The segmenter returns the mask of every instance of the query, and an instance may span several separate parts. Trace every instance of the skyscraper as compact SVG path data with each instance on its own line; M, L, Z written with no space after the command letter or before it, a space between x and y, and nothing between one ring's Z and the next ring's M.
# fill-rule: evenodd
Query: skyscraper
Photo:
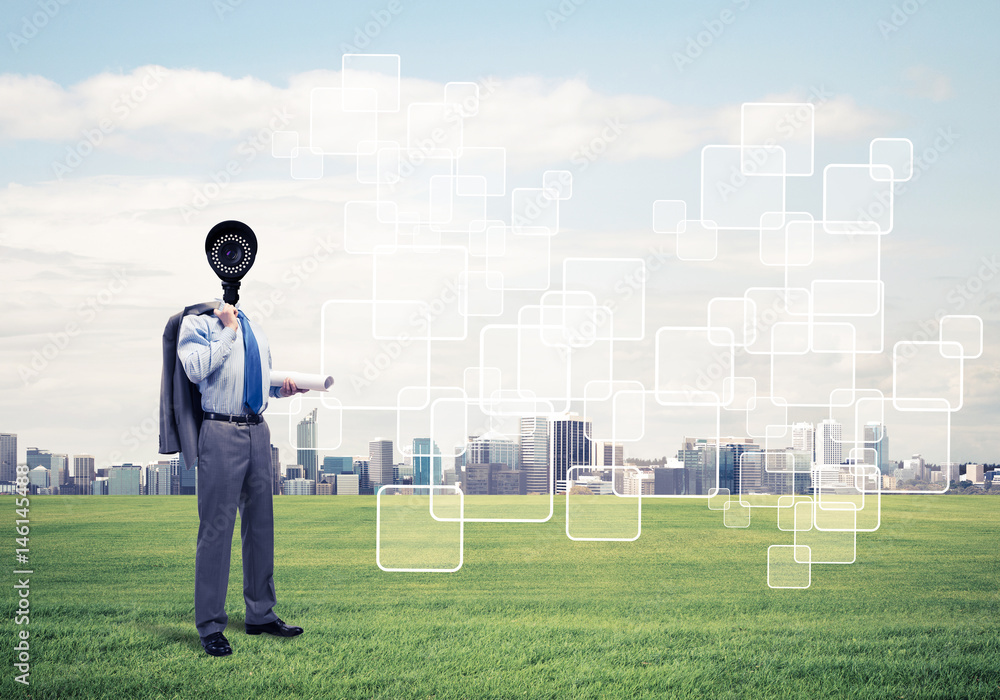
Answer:
M865 462L875 464L883 475L892 473L893 469L889 462L887 429L884 425L876 422L868 422L864 427ZM874 450L874 456L870 453Z
M270 444L272 476L272 495L281 495L281 475L280 454L278 448L274 445Z
M394 461L393 456L393 441L382 438L377 438L369 443L369 479L372 487L376 490L384 485L392 485Z
M525 473L526 487L527 494L547 494L551 492L549 458L549 422L546 417L521 417L519 431L520 447L520 456L522 469Z
M519 447L515 442L498 433L489 432L475 438L470 438L466 448L465 463L470 464L487 464L491 463L504 464L511 470L517 470L519 462Z
M599 456L599 466L622 466L624 458L623 443L602 442Z
M313 410L297 425L297 462L305 469L305 478L315 483L316 479L318 462L316 450L317 441L316 422L318 408Z
M74 455L73 479L77 494L84 495L92 493L92 485L95 479L95 458L91 455Z
M141 491L140 476L141 468L137 466L115 466L110 469L108 479L108 495L140 495Z
M570 414L566 417L558 419L552 421L551 453L552 457L552 473L555 481L556 493L564 493L566 477L569 468L575 466L591 466L593 454L590 440L587 436L591 431L591 422L581 418L575 414Z
M801 422L792 425L792 446L794 451L808 453L811 461L815 461L816 457L815 442L815 430L813 424L809 423Z
M0 482L16 482L17 453L17 434L0 433Z
M442 475L442 460L440 451L436 443L429 438L414 438L412 450L413 462L413 485L429 485L439 483Z
M831 419L824 419L817 427L815 451L816 456L815 460L817 467L828 467L839 466L842 462L842 425Z

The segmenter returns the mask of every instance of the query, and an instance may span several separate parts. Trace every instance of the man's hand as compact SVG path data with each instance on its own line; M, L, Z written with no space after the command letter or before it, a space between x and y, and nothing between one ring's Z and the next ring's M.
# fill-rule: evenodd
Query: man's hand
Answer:
M218 317L225 327L237 332L239 328L239 322L236 309L234 306L224 303L222 306L214 311L215 316Z
M294 381L290 377L286 377L279 392L280 396L286 398L297 394L306 393L309 389L298 389Z

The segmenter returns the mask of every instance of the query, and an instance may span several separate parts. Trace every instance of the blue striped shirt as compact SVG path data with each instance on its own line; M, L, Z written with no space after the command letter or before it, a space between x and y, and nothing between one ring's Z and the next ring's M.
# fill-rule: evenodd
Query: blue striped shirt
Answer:
M178 356L189 379L198 385L201 393L203 410L223 414L245 414L249 412L243 403L244 379L244 350L242 330L234 331L228 328L213 314L183 316L180 328L177 346ZM262 387L269 387L267 395L276 398L280 397L280 386L270 387L269 379L271 364L271 357L267 338L259 327L250 323L261 355ZM261 413L267 409L266 397Z

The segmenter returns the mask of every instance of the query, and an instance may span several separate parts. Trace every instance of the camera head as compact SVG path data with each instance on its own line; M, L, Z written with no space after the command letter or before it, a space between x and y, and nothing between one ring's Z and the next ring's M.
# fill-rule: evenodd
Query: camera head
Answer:
M242 222L230 220L218 223L209 231L205 243L205 251L210 265L221 280L224 292L223 299L225 303L234 305L238 302L240 282L254 263L257 251L257 239L251 228Z

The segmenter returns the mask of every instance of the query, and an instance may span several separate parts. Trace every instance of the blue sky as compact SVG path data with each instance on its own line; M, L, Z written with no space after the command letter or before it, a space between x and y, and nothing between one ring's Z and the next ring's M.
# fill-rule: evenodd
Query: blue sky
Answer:
M0 430L19 432L22 442L66 452L93 452L106 459L153 459L156 437L141 429L137 442L121 438L147 418L155 395L157 329L176 304L215 295L213 279L184 267L183 250L201 266L196 241L225 208L213 205L195 223L182 221L156 198L198 189L245 144L262 115L243 118L235 104L204 101L211 118L166 104L154 94L59 183L52 169L112 105L114 75L127 83L152 65L172 71L165 84L175 97L190 89L228 91L249 76L248 99L291 101L312 72L338 72L342 47L366 36L361 52L398 54L414 90L490 76L508 87L492 110L516 104L557 111L545 96L566 85L581 87L580 119L564 126L545 114L525 114L523 120L553 129L507 146L512 186L531 186L544 169L571 169L572 128L593 129L615 114L631 127L630 140L574 177L574 196L561 211L563 225L576 237L556 243L565 254L596 255L642 247L654 199L696 199L700 147L732 138L730 118L744 101L807 100L818 91L832 94L825 133L817 127L816 164L864 162L872 137L909 137L918 155L933 147L943 129L957 138L897 200L896 227L882 249L888 337L909 338L940 309L985 318L987 351L966 367L967 408L952 417L958 459L996 460L1000 441L989 433L997 421L999 288L995 276L981 278L960 309L954 297L996 251L995 161L1000 150L996 133L999 6L988 2L809 2L612 3L599 1L435 3L427 0L347 3L184 0L170 3L15 1L0 9L0 73L5 115L0 117L0 244L5 252L7 328L0 339L4 367ZM261 157L246 165L233 189L232 210L274 217L310 234L286 239L270 272L279 272L312 249L331 215L316 204L321 195L289 180L286 162ZM109 285L119 266L127 266L132 282L37 379L24 383L15 370L79 313L79 306ZM272 346L300 365L316 362L309 331L325 289L313 279L274 320ZM68 408L46 406L51 395L96 406L103 419L82 427ZM788 193L812 211L819 205L816 185L790 181ZM517 134L514 107L489 122L495 133ZM263 193L290 204L293 213L252 209ZM95 367L123 374L109 383L73 379ZM675 114L703 127L684 132L672 119ZM155 236L174 236L179 250L161 248ZM676 59L700 41L685 66ZM672 450L648 446L637 453L664 454ZM331 274L345 279L350 270L338 266ZM657 117L638 116L647 106Z

